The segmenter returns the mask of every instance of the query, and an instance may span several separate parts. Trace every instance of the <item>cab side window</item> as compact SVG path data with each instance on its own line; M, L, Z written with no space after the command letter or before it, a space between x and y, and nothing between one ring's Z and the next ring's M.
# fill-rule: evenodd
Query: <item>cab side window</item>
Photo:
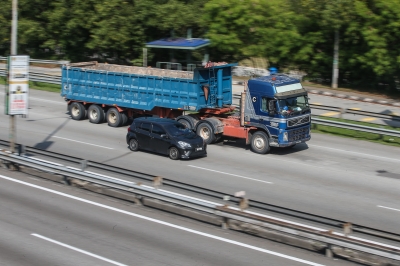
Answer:
M268 104L268 98L262 97L261 108L262 111L264 112L268 112L268 107L267 102Z
M166 133L162 127L158 125L154 124L153 123L152 132L153 134L162 135L162 134L166 134Z

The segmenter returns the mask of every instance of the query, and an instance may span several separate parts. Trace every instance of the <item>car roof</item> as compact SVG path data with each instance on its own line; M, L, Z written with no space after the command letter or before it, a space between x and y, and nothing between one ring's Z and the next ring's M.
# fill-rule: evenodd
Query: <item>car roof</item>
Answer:
M174 120L166 118L150 117L139 117L141 118L137 118L132 122L136 123L141 122L148 122L160 124L177 124L178 122Z

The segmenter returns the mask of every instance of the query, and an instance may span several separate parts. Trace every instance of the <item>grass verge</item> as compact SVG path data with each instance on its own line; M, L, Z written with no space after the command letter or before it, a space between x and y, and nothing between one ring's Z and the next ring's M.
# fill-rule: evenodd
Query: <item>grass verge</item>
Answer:
M312 124L312 133L319 133L328 134L345 137L373 142L381 144L393 146L400 147L400 138L371 133L365 132L334 127L322 125ZM400 131L400 129L394 127L376 124L356 121L336 118L319 117L321 119L342 122L350 124L355 124L360 125L377 128Z

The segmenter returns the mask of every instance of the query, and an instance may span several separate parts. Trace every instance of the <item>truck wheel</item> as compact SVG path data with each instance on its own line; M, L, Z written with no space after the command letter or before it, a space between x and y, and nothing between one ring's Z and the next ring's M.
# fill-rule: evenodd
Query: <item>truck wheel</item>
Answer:
M121 126L122 126L126 125L128 121L128 117L126 113L124 112L122 113L120 113L122 119L120 127Z
M130 138L129 145L130 150L134 151L138 151L139 149L139 144L137 140L133 138L131 140Z
M85 118L86 114L86 110L82 103L77 102L73 102L70 106L70 112L72 119L77 120L81 120Z
M253 134L251 141L251 147L252 149L255 153L264 154L269 152L270 148L267 134L266 133L262 131L258 131Z
M192 124L191 126L190 122L185 119L180 119L176 121L184 125L186 128L191 129L192 129Z
M179 159L180 155L180 154L179 150L175 147L171 147L169 150L169 155L170 159L175 160Z
M88 108L88 117L90 122L96 124L98 124L104 122L104 120L105 116L104 111L99 105L93 104Z
M204 140L206 144L210 144L214 142L215 140L215 136L213 128L208 124L208 123L204 122L200 124L199 125L196 131L197 135L201 136Z
M122 119L121 115L116 108L110 108L107 112L106 118L107 118L108 125L112 127L119 127L122 121Z

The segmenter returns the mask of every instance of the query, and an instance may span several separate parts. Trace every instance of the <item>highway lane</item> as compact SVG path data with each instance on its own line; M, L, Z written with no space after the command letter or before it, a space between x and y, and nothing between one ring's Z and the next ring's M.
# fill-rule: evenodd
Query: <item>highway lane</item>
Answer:
M330 259L317 254L231 231L193 221L185 218L114 200L82 190L57 184L52 182L37 179L18 173L0 169L0 232L0 265L162 265L297 265L355 265L345 261Z
M274 150L268 155L253 154L243 143L230 141L208 146L208 157L191 160L173 161L166 157L144 152L131 153L125 144L126 127L110 128L105 124L97 125L91 124L87 121L72 121L66 111L66 105L58 94L48 93L32 90L30 115L26 118L17 118L17 142L36 147L160 176L232 194L237 191L246 191L248 198L282 206L394 232L400 233L398 225L400 202L399 189L400 185L399 152L398 148L349 139L317 134L313 134L311 142L300 145L291 150ZM2 113L0 123L0 139L8 139L8 119Z

